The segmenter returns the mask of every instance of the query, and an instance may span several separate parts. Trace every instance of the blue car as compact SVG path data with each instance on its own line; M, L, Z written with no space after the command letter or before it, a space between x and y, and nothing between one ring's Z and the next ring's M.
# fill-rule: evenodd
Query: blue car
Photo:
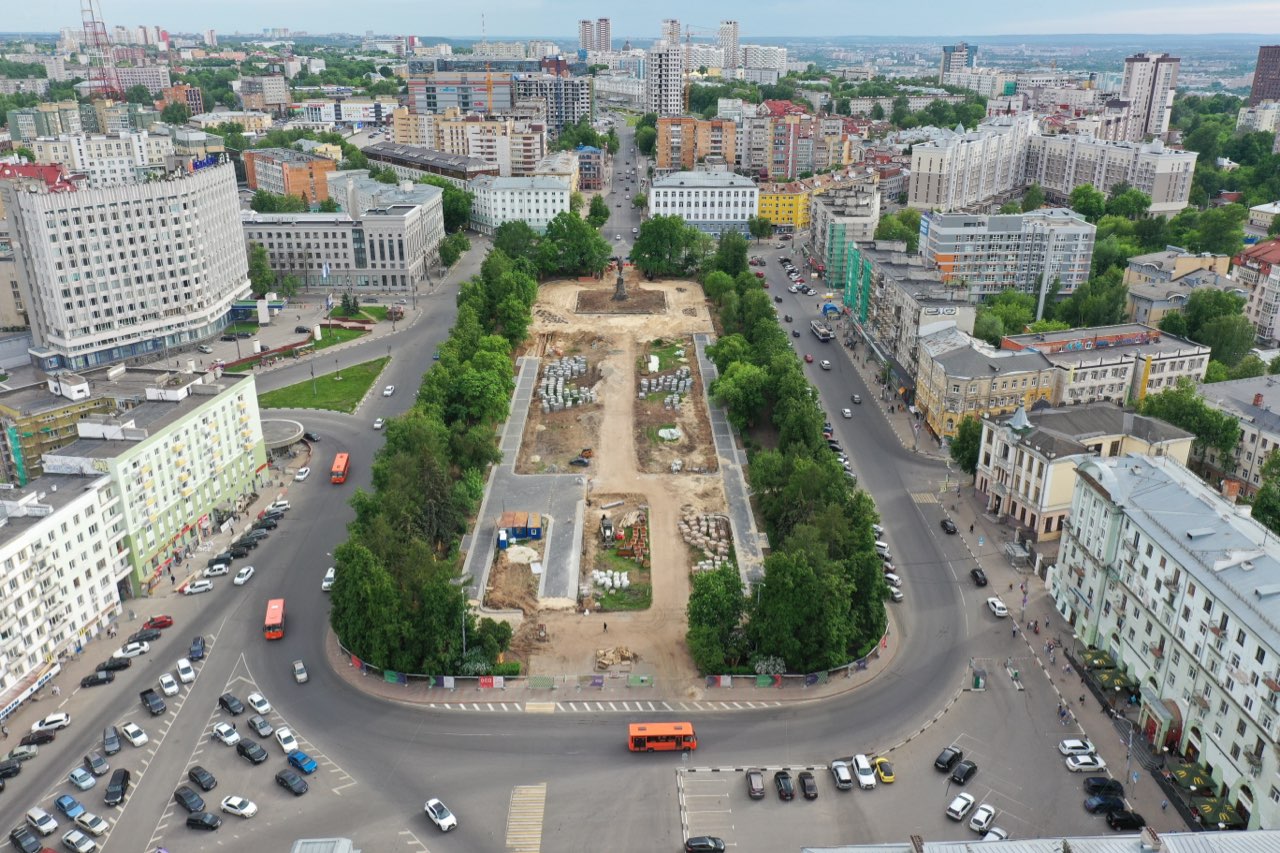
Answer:
M192 641L187 659L194 661L201 660L205 657L206 647L205 639L201 636L196 636Z
M85 808L72 795L64 794L56 799L55 803L56 809L70 819L74 819L85 812Z
M317 768L317 762L301 750L294 750L288 753L287 758L288 762L291 766L305 774L312 774Z

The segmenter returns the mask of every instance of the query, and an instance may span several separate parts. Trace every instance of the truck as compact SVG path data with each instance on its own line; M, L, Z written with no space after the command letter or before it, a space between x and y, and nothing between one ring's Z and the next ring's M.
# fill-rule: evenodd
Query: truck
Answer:
M151 687L140 692L139 696L142 704L152 716L163 714L167 711L167 707L162 697Z

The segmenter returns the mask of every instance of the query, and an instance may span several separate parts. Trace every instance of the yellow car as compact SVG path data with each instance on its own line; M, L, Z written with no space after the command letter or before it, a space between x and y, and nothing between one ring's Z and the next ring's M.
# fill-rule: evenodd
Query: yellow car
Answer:
M892 764L885 758L881 757L877 757L872 761L880 783L889 784L895 782L895 776Z

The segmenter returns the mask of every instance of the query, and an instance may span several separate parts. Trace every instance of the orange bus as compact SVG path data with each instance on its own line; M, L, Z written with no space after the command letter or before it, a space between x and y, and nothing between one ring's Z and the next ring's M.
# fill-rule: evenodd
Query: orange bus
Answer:
M678 722L676 723L645 723L629 725L628 745L629 751L662 751L693 750L697 748L697 739L691 722Z
M269 600L264 621L264 637L269 640L283 639L284 633L285 602L283 598Z
M331 482L335 484L345 483L348 475L350 466L348 453L343 452L336 454L331 473Z

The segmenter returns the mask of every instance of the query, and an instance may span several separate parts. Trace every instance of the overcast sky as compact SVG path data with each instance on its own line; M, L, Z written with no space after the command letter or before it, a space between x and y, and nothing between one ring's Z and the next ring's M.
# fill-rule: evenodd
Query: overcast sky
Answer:
M894 3L877 0L719 0L663 4L588 2L581 0L487 0L471 3L453 3L437 0L227 0L166 2L158 0L99 0L107 25L155 24L173 31L259 32L266 27L287 27L315 33L372 31L426 36L466 37L480 34L483 11L490 36L556 36L576 39L578 18L611 17L614 37L655 38L662 18L675 17L692 27L713 28L723 18L738 19L744 42L758 36L893 35L951 37L957 35L1087 33L1280 33L1280 0L1073 0L1061 4L1023 0L926 0L914 3ZM9 9L2 28L26 31L50 31L79 24L79 5L69 0L16 4Z

